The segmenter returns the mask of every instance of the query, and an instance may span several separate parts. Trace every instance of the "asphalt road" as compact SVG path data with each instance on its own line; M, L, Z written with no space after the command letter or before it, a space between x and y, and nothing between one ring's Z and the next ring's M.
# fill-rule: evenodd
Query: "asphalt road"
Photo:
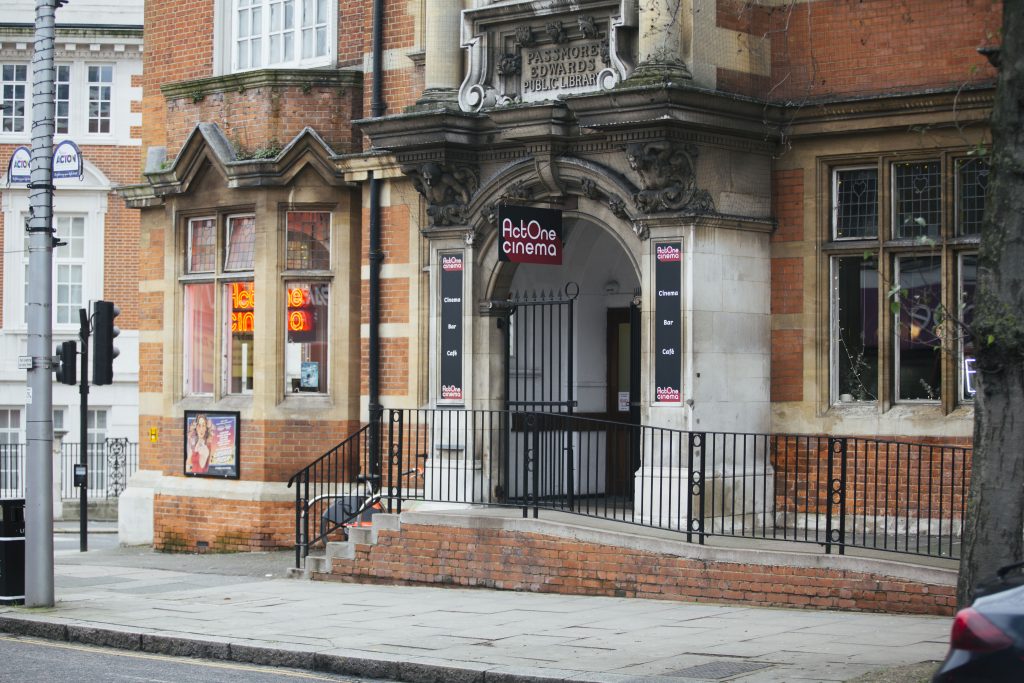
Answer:
M25 683L63 681L117 683L180 683L185 680L205 683L296 683L306 681L322 681L360 683L367 680L323 673L185 658L178 658L154 654L94 647L83 645L0 635L0 660L3 664L0 674L0 681L17 681Z

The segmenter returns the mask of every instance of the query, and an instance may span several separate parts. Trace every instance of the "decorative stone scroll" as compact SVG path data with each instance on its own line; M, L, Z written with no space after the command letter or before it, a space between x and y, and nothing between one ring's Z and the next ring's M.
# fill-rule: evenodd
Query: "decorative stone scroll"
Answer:
M628 0L586 0L579 2L554 0L545 3L541 13L536 2L523 2L520 7L503 3L499 6L491 5L464 11L463 36L472 36L462 46L469 49L469 67L459 95L462 110L475 112L513 104L553 100L561 96L610 89L629 76L635 63L635 40L620 38L620 33L629 30L634 34L637 22L635 3Z
M634 203L641 213L648 214L666 211L689 211L695 213L714 213L714 203L708 191L696 188L695 162L698 152L696 145L669 141L631 144L626 147L627 160L631 169L639 173L641 190L633 196Z
M428 162L415 166L402 167L402 172L409 176L416 190L424 197L428 204L427 212L434 226L460 225L466 222L468 205L479 184L475 170L466 165L444 165L434 162Z

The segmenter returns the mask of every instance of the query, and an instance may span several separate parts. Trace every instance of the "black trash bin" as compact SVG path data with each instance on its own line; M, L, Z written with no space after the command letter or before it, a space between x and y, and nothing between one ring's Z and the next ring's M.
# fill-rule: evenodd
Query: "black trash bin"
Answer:
M25 499L5 499L0 501L0 604L23 604L25 597Z

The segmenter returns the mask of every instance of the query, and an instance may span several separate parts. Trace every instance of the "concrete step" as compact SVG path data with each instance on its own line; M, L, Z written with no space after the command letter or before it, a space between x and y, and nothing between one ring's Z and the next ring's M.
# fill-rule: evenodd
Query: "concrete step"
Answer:
M374 516L372 527L353 527L348 530L348 540L343 542L327 542L323 555L307 556L305 572L300 578L309 578L315 573L331 573L334 559L354 560L356 556L356 544L373 545L377 543L378 531L382 529L393 530L401 529L400 519L398 514L379 514Z
M305 571L310 574L317 573L329 573L331 569L331 560L329 557L317 555L311 555L306 557L305 566Z
M326 548L326 556L331 559L341 559L350 560L355 558L355 543L350 542L328 542Z
M353 527L348 529L348 542L356 544L368 544L372 545L376 543L377 539L376 529L373 527Z

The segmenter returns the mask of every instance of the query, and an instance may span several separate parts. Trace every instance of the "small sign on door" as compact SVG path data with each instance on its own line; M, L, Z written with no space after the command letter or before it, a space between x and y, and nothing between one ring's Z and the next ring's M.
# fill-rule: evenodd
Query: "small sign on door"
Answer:
M618 392L618 412L629 412L630 406L630 394L627 390L626 392Z

